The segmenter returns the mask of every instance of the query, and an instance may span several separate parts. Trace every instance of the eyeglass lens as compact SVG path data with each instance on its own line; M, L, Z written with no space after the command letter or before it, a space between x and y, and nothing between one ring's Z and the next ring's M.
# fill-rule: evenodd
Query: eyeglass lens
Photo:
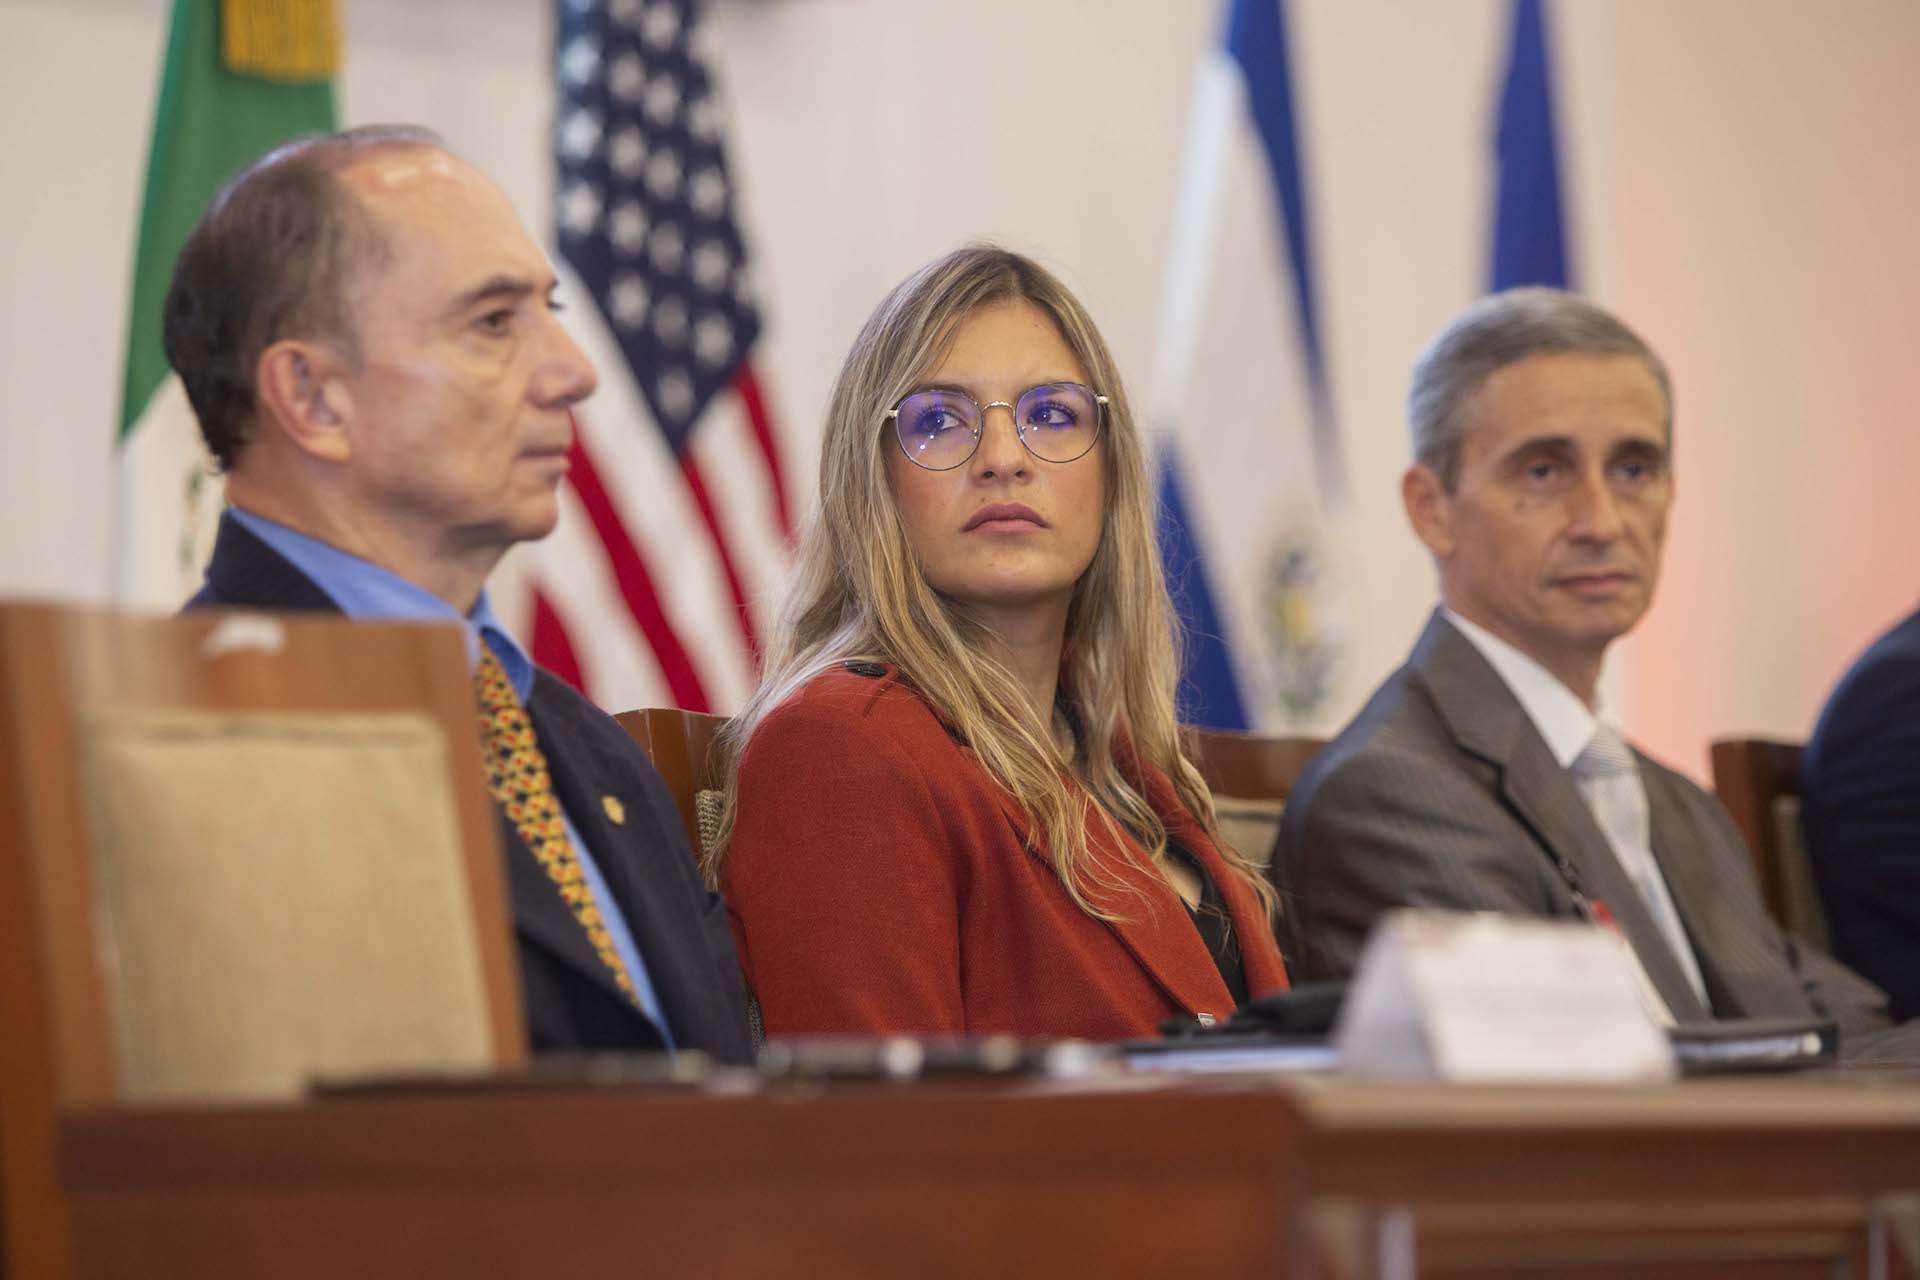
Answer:
M983 433L983 410L973 399L959 392L932 390L908 395L897 407L894 424L899 443L911 461L929 469L944 470L960 466L973 457ZM1053 383L1036 386L1023 393L1014 406L1014 420L1020 438L1028 450L1043 460L1060 463L1073 461L1091 450L1100 430L1100 406L1093 390L1077 383Z

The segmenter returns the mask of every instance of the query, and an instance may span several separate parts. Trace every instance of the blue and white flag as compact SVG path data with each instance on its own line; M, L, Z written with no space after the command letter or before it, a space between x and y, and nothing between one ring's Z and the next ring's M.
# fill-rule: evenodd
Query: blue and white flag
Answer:
M1498 175L1489 287L1495 291L1526 284L1572 288L1566 241L1548 43L1542 0L1512 0L1510 52L1501 94L1495 142Z
M1157 366L1147 405L1160 465L1161 547L1188 636L1181 713L1187 722L1232 729L1321 729L1347 652L1348 601L1330 529L1349 504L1346 468L1329 400L1315 300L1304 178L1289 71L1285 0L1228 0L1222 43L1200 67L1174 226Z

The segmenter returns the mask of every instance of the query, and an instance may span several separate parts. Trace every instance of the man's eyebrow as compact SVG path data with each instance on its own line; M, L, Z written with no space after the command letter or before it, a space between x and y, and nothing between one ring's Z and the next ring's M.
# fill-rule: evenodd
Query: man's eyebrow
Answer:
M1571 436L1561 435L1529 437L1517 443L1507 450L1501 457L1501 462L1510 462L1527 456L1544 452L1571 452L1575 446Z
M1500 457L1500 466L1520 466L1530 458L1545 454L1569 455L1578 452L1578 446L1570 435L1544 435L1527 438L1515 444ZM1607 450L1607 456L1612 457L1629 452L1664 458L1667 454L1667 447L1663 442L1650 438L1637 436L1611 444Z
M543 285L524 277L496 274L457 295L449 309L455 312L463 312L486 302L499 301L516 301L540 291L550 295L557 286L557 281L549 280Z

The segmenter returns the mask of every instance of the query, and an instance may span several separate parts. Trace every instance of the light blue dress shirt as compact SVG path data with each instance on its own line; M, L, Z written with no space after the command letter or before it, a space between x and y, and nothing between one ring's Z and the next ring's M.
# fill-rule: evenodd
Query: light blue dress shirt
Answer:
M230 515L308 577L351 619L371 620L460 622L465 633L470 669L477 664L481 640L489 645L524 707L531 697L535 666L500 623L483 590L472 611L464 618L449 604L416 585L376 565L252 513L230 507ZM672 1034L630 929L591 852L561 804L566 833L620 957L634 985L641 1007L671 1048Z

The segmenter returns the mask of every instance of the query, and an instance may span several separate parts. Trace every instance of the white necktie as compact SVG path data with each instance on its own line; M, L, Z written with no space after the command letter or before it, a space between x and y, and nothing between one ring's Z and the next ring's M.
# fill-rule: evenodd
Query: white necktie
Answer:
M1632 750L1613 727L1600 723L1588 745L1570 766L1571 774L1624 871L1637 888L1654 921L1669 944L1704 1007L1711 1007L1692 947L1651 849L1650 818L1645 789Z

